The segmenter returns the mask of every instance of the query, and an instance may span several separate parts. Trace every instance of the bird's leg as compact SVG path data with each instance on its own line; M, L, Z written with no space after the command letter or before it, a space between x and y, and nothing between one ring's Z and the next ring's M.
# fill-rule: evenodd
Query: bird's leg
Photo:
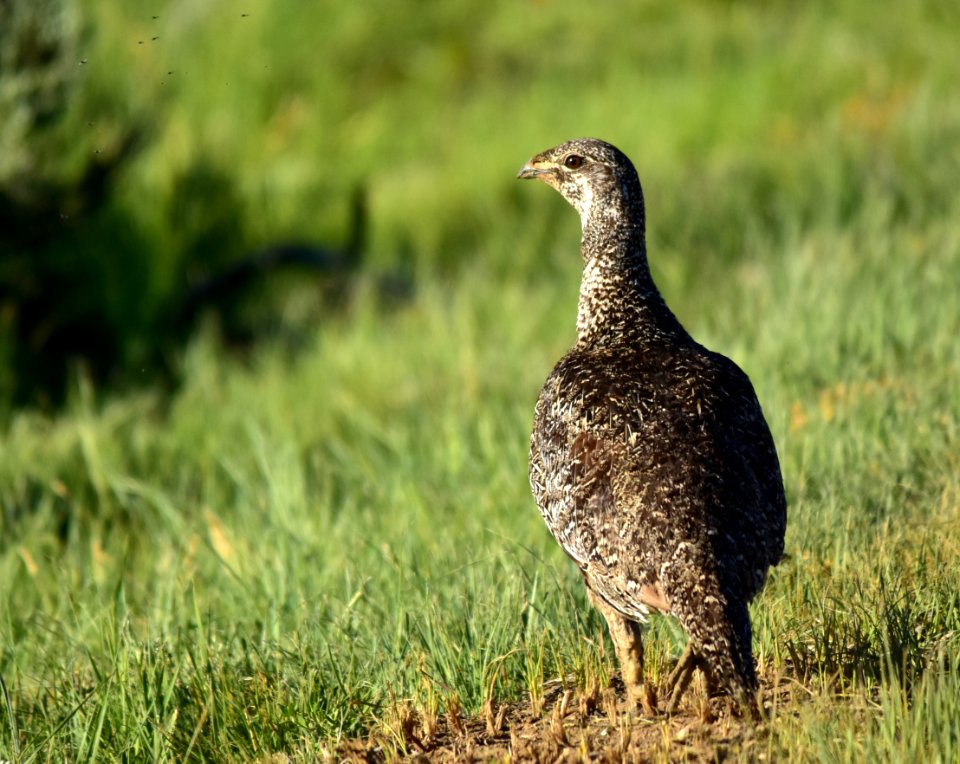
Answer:
M647 717L656 715L656 697L652 687L645 685L643 674L643 653L642 636L640 624L625 617L588 589L592 601L604 616L620 663L622 679L626 688L628 699L632 704L640 706Z
M699 664L699 657L693 649L689 641L676 666L667 680L666 691L669 696L669 700L666 709L668 715L674 714L684 693L689 685L695 670Z

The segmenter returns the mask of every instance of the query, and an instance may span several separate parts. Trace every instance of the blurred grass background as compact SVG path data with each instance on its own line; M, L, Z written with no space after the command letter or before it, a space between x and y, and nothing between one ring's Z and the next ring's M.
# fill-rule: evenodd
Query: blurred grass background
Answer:
M956 293L960 278L957 183L960 172L959 12L948 2L916 2L881 11L871 2L616 4L462 2L428 9L392 3L46 2L41 5L0 1L0 221L0 634L0 672L10 693L0 709L0 757L45 760L249 760L275 752L310 761L329 739L378 729L397 703L478 710L493 690L498 702L538 693L545 680L573 671L581 684L615 670L599 619L586 605L574 572L544 530L525 483L526 439L538 386L572 339L579 269L577 216L554 194L513 181L528 156L568 138L592 134L617 144L636 162L647 196L651 268L668 301L697 339L737 360L753 378L780 449L791 506L787 564L776 574L754 610L761 670L801 682L812 700L787 709L764 743L779 759L953 760L960 745L952 720L959 705L960 363ZM344 274L296 268L254 274L241 293L188 309L189 295L257 253L284 243L354 254ZM677 627L661 620L650 629L649 672L656 677L680 651Z

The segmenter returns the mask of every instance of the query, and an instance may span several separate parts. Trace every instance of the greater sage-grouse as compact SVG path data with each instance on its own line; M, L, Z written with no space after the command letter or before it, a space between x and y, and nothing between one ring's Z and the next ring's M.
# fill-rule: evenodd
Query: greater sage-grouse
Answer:
M654 714L657 696L644 686L641 626L651 612L674 614L689 635L687 647L667 682L667 713L674 713L696 667L704 671L710 692L726 692L749 708L754 708L756 685L748 604L764 584L768 568L781 560L786 522L786 500L775 446L749 378L735 363L695 342L667 307L651 278L646 257L644 203L639 178L629 159L614 146L595 139L576 139L536 155L521 169L518 178L538 178L557 190L579 211L582 224L581 252L584 264L577 321L577 341L548 376L537 401L530 453L530 481L539 509L556 540L580 568L592 601L606 618L630 700Z

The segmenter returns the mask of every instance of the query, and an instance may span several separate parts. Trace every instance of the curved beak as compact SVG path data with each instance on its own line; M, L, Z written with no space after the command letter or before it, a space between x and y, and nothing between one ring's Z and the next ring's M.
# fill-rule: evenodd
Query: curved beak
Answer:
M534 164L536 160L529 160L520 170L517 175L517 179L533 179L551 172L549 168L538 167Z

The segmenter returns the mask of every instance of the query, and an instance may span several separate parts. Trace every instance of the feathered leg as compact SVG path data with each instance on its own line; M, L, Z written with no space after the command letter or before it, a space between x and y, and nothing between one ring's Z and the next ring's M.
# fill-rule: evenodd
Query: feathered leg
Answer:
M641 707L646 716L656 716L656 698L653 689L644 683L643 668L643 653L642 636L640 624L623 616L592 591L588 585L588 592L592 601L607 621L609 632L615 648L621 669L621 674L630 702Z

